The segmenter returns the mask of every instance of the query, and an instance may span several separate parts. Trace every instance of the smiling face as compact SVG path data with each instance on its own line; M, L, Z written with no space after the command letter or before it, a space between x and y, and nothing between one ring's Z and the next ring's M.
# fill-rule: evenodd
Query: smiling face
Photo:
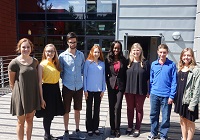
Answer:
M118 56L121 50L121 47L119 43L116 43L113 48L113 52L116 57L117 54Z
M29 56L30 55L32 50L31 51L31 46L28 41L24 41L21 45L20 47L20 51L21 55Z
M95 48L93 53L94 59L98 60L98 59L100 56L100 52L98 48Z
M130 54L134 57L134 58L139 59L141 54L141 50L138 48L136 47L132 49Z
M190 51L189 50L185 52L184 52L181 59L182 60L184 65L186 66L190 65L190 64L192 61L192 55Z
M47 46L45 49L45 55L47 60L52 61L52 59L53 59L55 55L55 51L54 46Z
M168 53L167 49L161 48L157 51L157 52L160 60L165 61Z

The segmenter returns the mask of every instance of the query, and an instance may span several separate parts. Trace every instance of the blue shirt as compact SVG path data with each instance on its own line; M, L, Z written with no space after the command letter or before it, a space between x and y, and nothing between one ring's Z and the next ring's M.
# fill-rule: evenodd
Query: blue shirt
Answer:
M98 64L94 62L87 60L86 61L84 67L84 77L83 75L84 83L84 91L99 92L104 92L106 88L105 73L105 63L99 60L98 63Z
M167 58L165 63L162 66L159 62L159 59L153 62L152 62L151 66L150 75L150 94L154 94L161 97L168 97L172 99L174 99L175 93L176 95L177 80L177 76L176 67L175 63Z
M83 87L83 83L82 79L84 64L85 59L83 53L77 49L75 55L72 54L67 50L60 54L59 57L60 66L62 70L61 72L61 76L63 85L67 87L68 89L73 90L78 90L82 88Z

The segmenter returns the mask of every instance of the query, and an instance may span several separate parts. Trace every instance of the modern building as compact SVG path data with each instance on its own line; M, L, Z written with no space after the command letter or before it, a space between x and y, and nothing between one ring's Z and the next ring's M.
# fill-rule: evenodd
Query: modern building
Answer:
M15 49L16 43L20 38L27 37L35 44L35 52L41 52L47 43L53 43L60 51L65 50L67 46L66 39L66 34L72 31L77 33L78 37L78 49L84 52L86 56L90 48L95 44L99 44L105 52L109 50L110 43L115 39L119 40L124 44L123 47L124 53L127 54L131 46L135 42L140 42L144 50L145 57L151 61L155 60L157 57L156 51L157 47L160 43L166 43L169 47L170 52L168 57L176 62L178 61L181 50L187 47L193 48L198 62L200 62L200 0L117 0L8 0L0 0L0 46L1 48L0 55L4 55L13 54Z
M142 46L144 51L145 57L151 61L155 60L157 57L157 46L161 43L166 43L169 47L169 53L168 57L174 61L178 62L181 50L187 47L194 49L197 62L200 62L200 0L185 0L187 1L179 0L117 0L117 5L116 28L116 39L120 40L124 45L125 54L129 52L132 44L138 41Z

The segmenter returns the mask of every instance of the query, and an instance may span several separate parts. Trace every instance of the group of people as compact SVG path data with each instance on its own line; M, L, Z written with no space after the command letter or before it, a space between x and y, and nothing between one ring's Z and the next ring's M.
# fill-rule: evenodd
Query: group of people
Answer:
M176 105L174 111L180 115L180 122L182 133L182 140L192 140L195 130L195 120L198 119L198 105L200 93L200 70L197 66L194 56L193 50L189 48L184 49L181 53L177 72L176 64L167 58L168 50L168 46L164 44L159 45L157 51L158 55L158 59L151 64L144 58L142 46L138 43L134 43L130 50L129 58L127 60L123 55L121 41L116 41L112 42L109 52L105 59L100 46L96 45L92 47L86 60L83 53L76 49L77 45L77 35L73 32L67 33L67 43L69 47L58 56L56 48L53 44L47 44L43 51L41 63L30 55L33 50L33 44L29 39L23 38L18 42L16 51L21 54L11 61L8 67L8 71L10 86L12 90L11 105L10 113L17 116L17 135L19 140L23 140L24 136L24 126L26 121L26 134L27 140L31 139L33 124L33 117L43 117L44 137L45 140L52 140L56 138L51 135L50 129L52 121L56 115L63 115L65 131L63 136L63 140L69 140L69 131L68 127L69 121L69 114L71 110L71 103L73 98L74 115L76 127L75 133L79 139L86 139L85 135L79 130L80 112L82 109L82 99L84 94L86 102L86 129L89 136L96 135L100 135L100 131L98 130L100 118L100 105L107 85L109 107L110 125L110 134L116 137L120 137L121 112L123 96L125 94L127 106L127 111L128 127L125 133L130 136L137 137L140 135L140 130L143 117L143 107L145 99L150 97L151 111L150 109L151 131L147 139L152 140L157 138L159 131L161 140L165 140L169 137L167 135L170 125L170 115L173 102ZM162 121L159 128L159 121L160 109L162 112ZM62 94L59 87L59 79L62 78ZM136 111L136 119L135 126L133 126L135 109Z

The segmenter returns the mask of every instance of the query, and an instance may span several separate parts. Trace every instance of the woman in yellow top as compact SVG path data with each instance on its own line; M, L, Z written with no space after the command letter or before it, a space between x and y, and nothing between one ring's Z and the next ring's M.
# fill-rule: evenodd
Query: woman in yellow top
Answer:
M60 72L60 68L59 64L57 51L54 45L52 44L47 44L44 49L42 57L42 60L38 67L39 84L40 92L41 104L42 110L36 112L36 117L43 117L43 125L45 133L44 135L44 139L47 140L51 140L54 138L53 137L50 133L50 129L51 123L54 117L55 116L64 114L64 110L61 95L59 86Z

